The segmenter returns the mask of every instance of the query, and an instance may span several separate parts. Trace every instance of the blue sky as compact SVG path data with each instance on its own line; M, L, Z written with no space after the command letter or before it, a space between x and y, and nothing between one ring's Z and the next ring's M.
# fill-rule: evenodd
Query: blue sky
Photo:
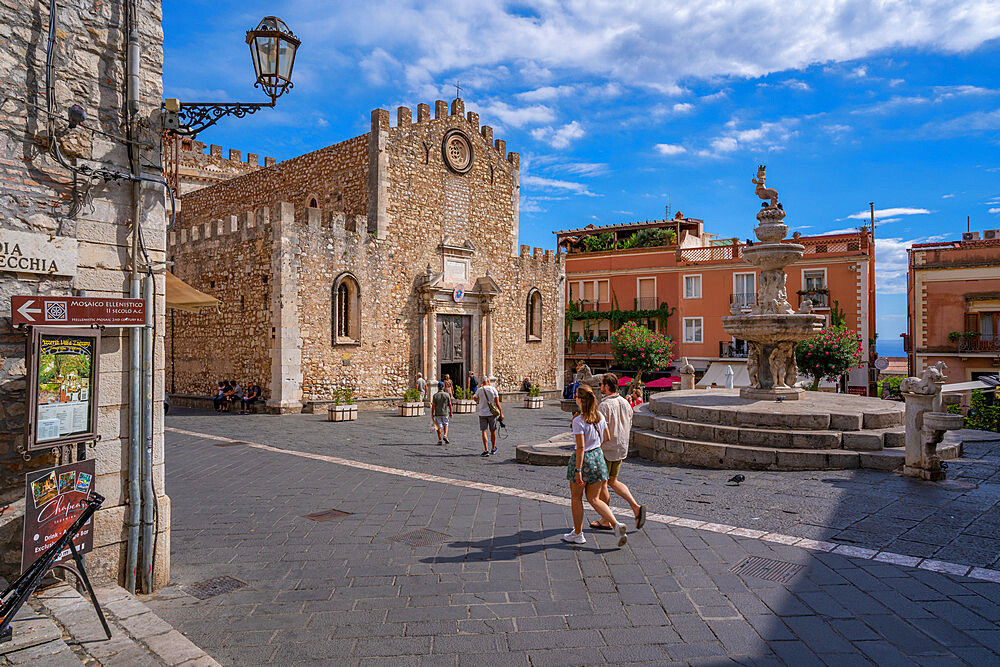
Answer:
M809 3L757 2L471 2L459 1L372 3L172 0L164 3L165 95L187 101L260 101L244 36L265 15L278 14L302 40L293 75L295 86L274 108L243 120L227 119L198 137L205 142L284 159L366 132L371 110L454 98L457 80L467 105L521 156L521 243L553 248L552 230L663 217L666 208L705 220L708 231L744 238L750 236L758 203L750 181L759 162L768 165L768 186L778 189L791 227L809 235L861 225L873 200L878 213L878 325L881 354L899 354L898 335L905 330L905 248L912 242L958 238L970 216L972 230L1000 228L1000 7L990 1L888 3L815 0Z

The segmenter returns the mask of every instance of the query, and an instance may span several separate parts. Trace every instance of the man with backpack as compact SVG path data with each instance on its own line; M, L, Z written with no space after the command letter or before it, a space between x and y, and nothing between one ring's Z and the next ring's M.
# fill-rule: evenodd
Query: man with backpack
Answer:
M487 457L497 452L496 441L498 422L503 420L503 414L499 395L497 391L492 385L497 380L493 375L485 378L476 391L474 396L478 403L478 415L484 451L480 456ZM489 430L489 438L486 437Z

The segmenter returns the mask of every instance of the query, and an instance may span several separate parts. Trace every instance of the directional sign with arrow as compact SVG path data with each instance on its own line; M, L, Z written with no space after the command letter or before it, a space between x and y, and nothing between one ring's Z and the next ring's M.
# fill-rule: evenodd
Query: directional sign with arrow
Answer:
M16 325L115 326L132 326L145 324L146 318L145 302L141 299L88 297L15 296L11 296L12 323Z

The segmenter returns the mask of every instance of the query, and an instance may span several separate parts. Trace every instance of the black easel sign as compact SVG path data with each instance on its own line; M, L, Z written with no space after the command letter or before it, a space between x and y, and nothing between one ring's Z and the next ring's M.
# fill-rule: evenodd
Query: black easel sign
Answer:
M26 476L25 514L22 551L22 573L64 534L84 510L95 483L95 459L90 459L52 468L28 472ZM72 540L78 552L85 553L93 549L93 521L89 520ZM54 559L55 564L67 560L71 555L68 546Z

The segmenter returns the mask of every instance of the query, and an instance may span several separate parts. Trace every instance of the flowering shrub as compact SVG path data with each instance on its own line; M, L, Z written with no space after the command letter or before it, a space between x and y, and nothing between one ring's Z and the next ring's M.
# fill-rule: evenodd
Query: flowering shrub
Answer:
M628 322L611 334L611 345L616 364L623 368L636 371L637 374L633 381L633 385L641 385L641 376L644 371L660 370L670 365L674 358L674 343L669 337L655 332L634 322Z
M850 369L861 365L861 337L859 333L842 327L831 327L809 339L800 341L796 348L796 361L800 372L813 378L812 390L817 389L820 379L836 380Z

